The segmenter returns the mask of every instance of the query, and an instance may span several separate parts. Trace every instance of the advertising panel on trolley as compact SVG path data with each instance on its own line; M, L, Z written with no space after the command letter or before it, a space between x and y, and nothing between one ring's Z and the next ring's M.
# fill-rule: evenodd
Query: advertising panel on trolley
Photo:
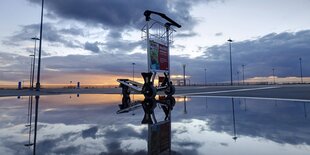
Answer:
M150 50L150 55L149 53L150 59L149 57L150 62L150 66L149 67L151 71L155 71L156 72L160 71L164 72L169 70L169 58L168 47L164 45L151 40L150 40L149 44Z

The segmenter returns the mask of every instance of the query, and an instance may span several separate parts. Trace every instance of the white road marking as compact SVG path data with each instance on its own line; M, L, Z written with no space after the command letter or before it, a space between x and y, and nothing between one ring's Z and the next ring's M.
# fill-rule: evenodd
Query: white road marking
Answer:
M249 99L264 100L271 100L286 101L302 102L310 102L310 100L306 99L295 99L279 98L275 98L259 97L252 97L236 96L188 96L186 97L197 98L206 98L204 97L213 98L240 98Z
M216 91L200 92L187 93L179 94L176 95L192 95L207 94L211 94L222 93L237 92L247 91L256 90L272 89L277 88L281 88L279 87L271 86L273 87L263 87L255 88L239 89L230 90Z

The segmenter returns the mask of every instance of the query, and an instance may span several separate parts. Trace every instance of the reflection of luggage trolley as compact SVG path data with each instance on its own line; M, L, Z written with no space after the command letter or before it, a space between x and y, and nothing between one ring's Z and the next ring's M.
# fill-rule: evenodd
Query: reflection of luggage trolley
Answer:
M117 81L119 82L122 89L122 94L128 96L131 90L133 90L142 94L147 98L154 98L158 91L163 91L167 95L173 95L175 92L175 88L172 84L170 77L170 68L169 45L172 40L172 35L175 30L170 26L174 26L178 28L182 27L177 23L162 13L146 10L144 14L146 21L146 25L142 29L142 38L146 38L147 43L148 71L147 73L141 73L144 80L144 84L139 83L131 80L125 79L118 79ZM163 79L160 85L156 87L154 85L155 78L157 73L163 73L164 75ZM154 14L159 16L162 21L163 19L166 23L161 22L150 18L151 14Z

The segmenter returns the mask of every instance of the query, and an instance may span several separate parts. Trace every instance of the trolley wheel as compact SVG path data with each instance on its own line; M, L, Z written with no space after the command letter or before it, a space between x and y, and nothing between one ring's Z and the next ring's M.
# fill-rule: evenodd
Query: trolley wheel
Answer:
M154 109L156 108L156 100L153 98L147 98L142 102L142 106L144 111L144 116L141 122L143 124L153 124L153 120L152 119L151 114L154 113Z
M165 91L164 91L166 95L170 96L175 94L175 87L172 85L171 85L167 87Z
M122 86L122 94L128 96L126 95L130 95L130 91L131 92L129 87L127 86Z
M143 92L144 97L148 99L153 98L155 97L157 92L155 87L152 85L147 85L149 84L145 85L144 85L142 89L142 94Z

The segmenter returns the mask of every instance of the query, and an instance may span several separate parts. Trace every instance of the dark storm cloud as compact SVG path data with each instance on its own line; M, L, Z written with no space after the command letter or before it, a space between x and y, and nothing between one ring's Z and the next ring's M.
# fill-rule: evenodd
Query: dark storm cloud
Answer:
M193 4L197 4L197 2L204 2L204 1L183 1L181 0L167 1L149 0L151 1L139 0L128 1L120 0L90 0L65 0L67 1L59 0L54 0L52 1L46 1L45 6L48 10L49 14L53 14L63 18L73 19L84 22L102 25L111 28L125 28L132 27L136 28L143 25L142 24L143 19L144 21L143 12L148 9L165 13L173 19L181 23L191 23L184 27L187 29L191 29L197 22L190 14L189 12ZM39 0L30 0L28 1L39 4L42 2ZM205 0L205 3L209 1Z
M196 5L202 2L209 2L209 0L184 1L180 0L165 1L151 0L150 1L140 0L127 1L121 0L91 0L93 1L85 0L55 0L51 1L45 1L46 17L54 19L57 17L61 19L73 19L77 21L105 29L109 31L109 32L105 39L104 44L99 45L93 42L101 42L103 40L92 41L92 42L80 43L77 41L69 41L74 39L72 38L62 39L63 37L59 36L59 33L75 36L78 35L85 35L81 29L77 28L63 29L56 33L49 33L49 37L45 37L49 41L53 42L57 41L67 47L80 48L97 53L128 53L140 46L141 41L129 41L123 39L122 34L127 31L140 30L145 23L143 13L146 9L162 12L166 14L173 19L182 25L182 29L183 33L177 34L176 37L192 37L198 35L193 31L193 27L199 22L190 15L190 13L193 5ZM38 5L42 4L40 0L27 0ZM158 19L158 16L152 14L152 18ZM48 33L48 29L43 31Z
M294 33L284 32L279 34L273 33L267 35L262 37L255 40L249 40L238 42L232 42L232 49L233 73L235 75L237 71L242 69L241 65L244 64L246 65L246 77L265 76L270 76L272 72L272 68L276 68L277 76L283 77L288 76L299 76L299 57L302 57L304 66L305 73L309 76L309 66L310 54L309 56L310 47L308 44L310 40L310 30L305 30ZM204 56L206 60L208 70L211 75L215 75L219 73L215 72L216 69L218 72L229 73L229 48L228 44L218 46L214 46L207 49ZM226 73L227 82L230 76Z

